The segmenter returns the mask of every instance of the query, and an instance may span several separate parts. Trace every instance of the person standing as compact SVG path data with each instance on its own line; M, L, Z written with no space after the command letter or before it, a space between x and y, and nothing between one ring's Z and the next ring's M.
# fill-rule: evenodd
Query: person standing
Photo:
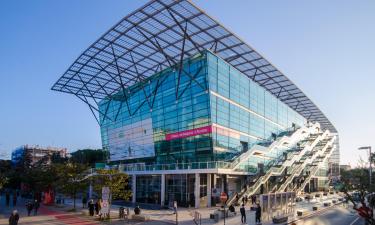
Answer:
M95 205L92 199L91 199L88 204L89 214L90 216L94 216L94 211Z
M87 199L86 196L83 196L82 199L82 208L86 208L85 207L87 203Z
M26 203L26 207L27 211L29 217L33 208L33 204L29 201Z
M97 200L95 204L95 209L96 215L99 215L100 214L101 206L100 200Z
M13 210L13 211L9 218L9 225L18 225L19 217L18 211L17 210Z
M36 199L35 198L34 205L34 215L37 215L39 207L40 207L40 204L38 200Z
M13 193L13 207L15 207L17 203L17 194L15 190Z
M244 203L243 202L240 208L241 218L241 220L242 224L246 224L246 215Z
M9 207L10 201L10 196L9 192L6 192L6 206Z
M256 211L255 216L256 222L255 220L256 224L261 224L261 207L259 203L257 203Z

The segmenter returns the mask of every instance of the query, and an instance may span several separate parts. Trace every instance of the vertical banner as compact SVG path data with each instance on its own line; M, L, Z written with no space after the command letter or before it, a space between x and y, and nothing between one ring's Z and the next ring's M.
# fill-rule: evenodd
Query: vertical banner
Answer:
M110 212L110 207L109 203L110 197L110 191L109 187L102 187L102 198L101 213L104 214L109 214Z

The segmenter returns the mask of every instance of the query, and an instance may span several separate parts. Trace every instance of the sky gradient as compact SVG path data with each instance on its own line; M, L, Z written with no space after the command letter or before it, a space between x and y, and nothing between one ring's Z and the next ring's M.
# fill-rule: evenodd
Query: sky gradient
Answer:
M248 43L277 67L311 98L333 123L339 132L340 138L341 162L356 165L359 153L356 149L362 145L375 145L375 2L370 0L350 1L333 0L303 1L292 0L278 1L217 0L213 1L195 0L192 1ZM0 152L10 153L15 147L25 144L38 144L42 146L51 146L66 147L71 151L86 147L97 148L101 146L99 127L87 106L77 98L72 95L51 91L51 86L86 48L123 17L144 4L145 0L133 1L107 0L77 0L54 1L41 0L29 1L9 0L0 2L0 144ZM364 159L367 155L362 151L361 155Z

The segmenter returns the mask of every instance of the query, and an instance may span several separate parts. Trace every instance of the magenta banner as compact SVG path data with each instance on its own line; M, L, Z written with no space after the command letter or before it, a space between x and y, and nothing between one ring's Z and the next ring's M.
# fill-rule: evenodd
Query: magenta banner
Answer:
M184 131L168 134L166 134L166 139L167 141L177 139L189 137L203 134L212 133L212 126L210 125L208 126L202 127L194 129Z

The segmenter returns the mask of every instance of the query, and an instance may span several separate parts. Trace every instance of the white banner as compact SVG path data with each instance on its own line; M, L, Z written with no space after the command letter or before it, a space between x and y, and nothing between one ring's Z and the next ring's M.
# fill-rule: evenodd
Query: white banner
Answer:
M153 119L149 118L144 120L117 128L109 129L107 130L108 134L108 142L110 154L110 160L113 161L138 158L151 157L155 156L152 124L152 120Z

